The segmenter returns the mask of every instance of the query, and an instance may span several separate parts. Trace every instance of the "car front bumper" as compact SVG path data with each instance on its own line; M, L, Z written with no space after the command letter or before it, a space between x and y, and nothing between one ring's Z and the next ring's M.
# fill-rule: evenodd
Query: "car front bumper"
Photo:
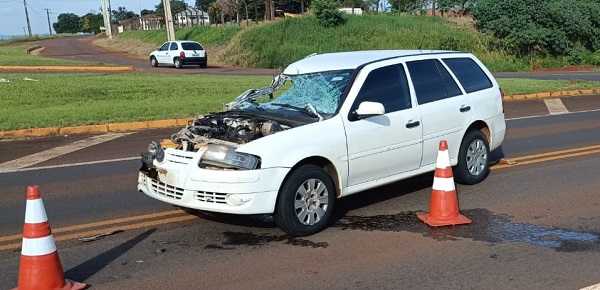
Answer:
M161 168L157 169L158 174L153 178L147 172L139 171L138 190L155 199L178 206L195 209L216 212L236 214L260 214L273 213L280 185L289 171L289 168L275 168L243 171L243 170L230 171L203 169L191 164L177 169L171 168L167 169Z

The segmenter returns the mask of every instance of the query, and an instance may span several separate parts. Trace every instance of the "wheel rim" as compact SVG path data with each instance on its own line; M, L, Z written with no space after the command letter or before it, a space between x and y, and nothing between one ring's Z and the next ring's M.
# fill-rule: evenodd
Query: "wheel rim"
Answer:
M487 148L482 140L475 140L469 145L466 156L466 160L467 168L471 175L477 176L483 173L487 166L487 157L488 159Z
M324 216L328 208L328 191L323 181L316 179L309 179L302 183L296 191L294 206L295 212L298 219L303 225L313 225L319 222Z

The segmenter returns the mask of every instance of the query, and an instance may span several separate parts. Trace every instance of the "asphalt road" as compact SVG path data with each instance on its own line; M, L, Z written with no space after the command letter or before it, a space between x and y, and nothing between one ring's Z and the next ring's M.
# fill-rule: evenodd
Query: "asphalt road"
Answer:
M471 225L429 229L414 214L428 210L433 175L429 174L364 192L341 200L336 209L336 222L324 232L305 238L290 238L278 230L269 215L235 216L182 210L154 200L136 191L139 152L145 150L149 141L167 137L179 128L100 135L59 136L24 140L0 141L0 216L0 284L8 288L17 286L26 189L28 185L39 185L66 277L93 285L93 289L475 289L577 289L599 283L600 239L600 203L598 169L600 156L600 96L561 98L566 110L557 115L550 115L546 100L505 103L508 131L506 141L495 155L517 162L511 166L496 164L487 180L475 186L457 186L461 212L474 221ZM77 239L108 232L114 233L94 241L84 242ZM85 148L75 150L74 143Z
M462 213L474 221L471 225L436 229L427 227L415 218L415 214L428 210L432 179L431 174L379 188L340 200L336 213L337 222L324 232L305 238L291 238L284 235L267 215L234 216L191 211L187 212L151 199L136 191L138 155L149 141L167 137L178 128L135 132L79 150L73 151L24 167L15 164L12 172L0 173L0 284L15 287L18 275L20 234L22 230L26 185L39 184L67 278L89 283L96 289L175 289L542 289L576 289L599 283L598 266L600 259L600 182L597 171L600 158L600 96L563 98L564 105L571 113L550 116L543 101L511 102L506 104L508 135L500 153L518 163L514 166L496 165L486 182L473 186L457 186ZM97 136L61 136L0 142L0 166L16 160L25 161L36 153L71 145L76 142L89 143ZM122 231L91 242L83 242L76 239L114 230Z
M78 37L68 37L52 39L48 39L32 42L35 45L44 47L37 52L42 56L61 59L84 61L109 64L114 64L134 67L136 71L151 73L167 73L190 74L232 75L272 75L276 71L272 69L243 68L216 66L211 64L209 55L209 64L207 68L202 69L197 66L186 66L180 70L173 67L162 66L157 68L151 67L149 60L141 59L126 54L107 51L97 47L92 44L94 36L80 36Z

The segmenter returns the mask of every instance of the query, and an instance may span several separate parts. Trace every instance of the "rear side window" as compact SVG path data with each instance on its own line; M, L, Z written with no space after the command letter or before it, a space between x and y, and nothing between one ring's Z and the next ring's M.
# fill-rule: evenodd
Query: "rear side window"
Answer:
M178 47L177 43L173 42L172 41L170 48L170 50L178 50Z
M448 58L443 60L446 64L452 71L462 85L466 92L469 93L493 87L492 83L484 72L474 60L470 58Z
M183 50L203 50L202 46L200 44L191 42L185 42L181 44Z
M411 104L407 78L402 65L398 64L389 66L378 68L370 72L362 86L354 103L353 110L357 109L360 103L366 101L378 102L383 104L386 113L397 111L410 108Z
M443 66L436 60L430 59L432 60L424 60L408 62L407 65L415 90L417 100L419 104L424 104L443 99L461 94L461 93L457 85Z

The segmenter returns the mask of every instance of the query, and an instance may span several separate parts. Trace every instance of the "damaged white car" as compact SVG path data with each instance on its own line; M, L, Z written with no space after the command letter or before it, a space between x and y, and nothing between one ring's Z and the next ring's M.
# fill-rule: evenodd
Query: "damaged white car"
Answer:
M147 152L142 153L142 167L139 174L138 189L153 198L183 207L207 211L237 214L273 214L277 225L291 236L304 236L314 234L326 228L330 222L336 199L423 173L435 170L439 140L447 140L456 181L466 184L474 184L484 180L490 170L490 151L501 146L506 130L502 101L502 92L490 72L470 53L443 51L381 50L332 53L310 56L288 66L281 74L276 75L269 87L247 91L225 106L223 111L196 117L187 127L172 135L170 139L151 143Z

